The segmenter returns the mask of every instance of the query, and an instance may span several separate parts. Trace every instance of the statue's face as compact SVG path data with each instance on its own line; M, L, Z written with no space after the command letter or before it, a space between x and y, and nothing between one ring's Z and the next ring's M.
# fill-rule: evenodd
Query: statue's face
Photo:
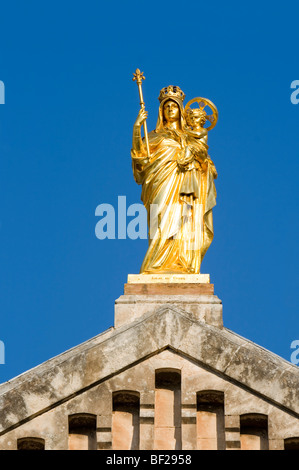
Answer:
M167 101L166 101L163 108L164 118L167 122L174 122L179 120L180 114L180 110L178 105L175 101L169 100Z
M205 120L202 114L196 110L192 110L194 111L192 113L188 113L186 118L187 124L195 128L203 127L205 123Z

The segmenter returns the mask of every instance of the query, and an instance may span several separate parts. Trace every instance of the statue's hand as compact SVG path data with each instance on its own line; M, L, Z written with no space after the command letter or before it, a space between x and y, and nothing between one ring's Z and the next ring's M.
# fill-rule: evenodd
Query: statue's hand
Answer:
M141 133L141 126L145 121L147 118L148 113L146 112L144 108L141 108L136 119L133 130L133 136L132 143L133 149L138 155L141 154L143 159L146 152L146 149L143 143Z
M138 114L137 118L135 122L134 127L141 127L141 126L147 118L148 116L148 112L144 110L146 109L141 108Z
M194 155L196 160L200 163L204 162L207 156L207 153L205 148L199 147L200 148L195 148L193 149Z

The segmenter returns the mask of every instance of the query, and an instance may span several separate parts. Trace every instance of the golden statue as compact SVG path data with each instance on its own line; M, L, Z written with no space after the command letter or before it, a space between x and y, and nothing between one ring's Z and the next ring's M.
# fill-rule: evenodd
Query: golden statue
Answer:
M184 108L183 103L185 96L182 90L177 86L169 86L162 89L159 98L160 104L156 129L147 134L146 121L148 115L144 105L141 87L143 74L137 69L133 79L138 82L141 108L133 128L133 141L131 154L135 181L142 186L141 198L147 210L150 233L148 249L139 272L143 274L158 273L176 273L199 274L202 260L213 239L213 225L212 210L216 203L216 191L214 181L217 177L216 169L208 154L208 133L216 124L218 117L217 109L211 101L203 98L194 98ZM212 114L208 116L205 110L206 106L212 110ZM141 134L141 125L144 126L144 139ZM195 101L200 107L190 108ZM204 127L207 121L211 122L209 127Z

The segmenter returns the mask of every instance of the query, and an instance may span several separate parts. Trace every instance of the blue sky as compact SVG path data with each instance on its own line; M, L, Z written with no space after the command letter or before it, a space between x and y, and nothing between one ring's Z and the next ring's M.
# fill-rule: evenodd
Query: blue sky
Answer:
M148 129L156 127L159 89L170 84L180 85L186 95L186 101L199 95L213 100L219 111L219 122L209 136L210 154L218 170L217 205L214 211L215 237L202 266L202 272L209 273L217 295L224 303L224 326L289 360L291 354L290 343L299 338L298 291L298 140L299 106L291 103L291 82L299 78L298 61L298 2L273 3L263 2L150 2L138 1L124 2L74 1L28 2L12 0L1 6L0 51L0 79L5 83L6 103L0 106L0 338L5 344L5 365L0 365L1 383L98 334L113 325L114 301L122 294L128 273L138 273L147 248L147 240L100 240L95 237L96 207L103 202L117 206L118 196L126 196L127 204L140 203L140 188L133 179L130 156L133 124L139 109L138 92L131 76L137 67L145 72L144 96L149 114Z

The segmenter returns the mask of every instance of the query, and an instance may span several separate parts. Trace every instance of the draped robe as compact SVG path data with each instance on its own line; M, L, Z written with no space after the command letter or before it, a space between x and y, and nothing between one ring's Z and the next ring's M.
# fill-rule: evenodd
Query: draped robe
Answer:
M209 162L202 165L195 159L185 166L178 163L182 160L182 152L186 151L188 144L202 153L202 143L197 139L187 136L186 132L170 130L161 125L159 129L149 133L150 160L148 159L144 149L131 151L134 178L137 183L142 185L141 199L147 210L149 231L149 245L139 273L200 273L201 262L213 238L213 226L212 209L216 203L216 193L213 173Z

